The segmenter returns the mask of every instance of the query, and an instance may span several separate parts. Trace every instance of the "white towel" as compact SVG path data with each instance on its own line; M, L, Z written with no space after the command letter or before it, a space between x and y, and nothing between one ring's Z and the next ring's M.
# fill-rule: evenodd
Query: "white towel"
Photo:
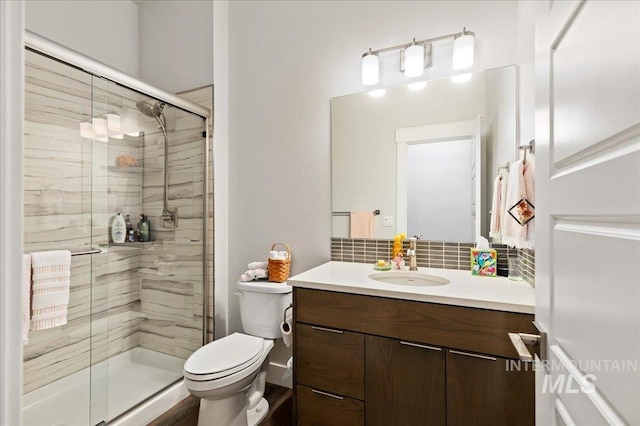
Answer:
M502 237L502 223L505 212L507 188L507 177L506 173L500 172L494 182L492 205L491 212L490 233L490 237L494 238L494 241L500 242Z
M71 253L67 250L54 251L38 252L32 253L32 320L31 327L34 331L43 330L67 324L67 313L70 291Z
M22 293L22 337L23 345L27 345L29 341L28 336L30 328L31 302L31 254L24 254L23 259Z
M502 219L502 243L517 248L534 248L534 238L533 234L535 227L533 220L522 226L509 212L518 202L524 199L528 200L533 206L535 202L534 175L534 165L528 160L526 166L522 160L517 160L510 168L507 186L507 190L505 212ZM531 233L528 232L531 227ZM516 212L515 208L512 213Z
M246 268L250 270L259 269L267 269L268 267L268 262L263 262L255 261L257 262L252 262L248 264L248 268Z
M368 211L364 212L350 212L350 238L374 238L374 216L372 211Z

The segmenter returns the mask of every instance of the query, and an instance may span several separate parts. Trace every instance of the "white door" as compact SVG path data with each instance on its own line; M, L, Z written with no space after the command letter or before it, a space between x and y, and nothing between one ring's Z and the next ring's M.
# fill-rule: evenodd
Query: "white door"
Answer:
M548 334L548 369L537 371L537 425L596 425L617 424L640 425L640 282L640 3L636 1L588 1L558 0L545 2L536 22L536 280L536 320Z

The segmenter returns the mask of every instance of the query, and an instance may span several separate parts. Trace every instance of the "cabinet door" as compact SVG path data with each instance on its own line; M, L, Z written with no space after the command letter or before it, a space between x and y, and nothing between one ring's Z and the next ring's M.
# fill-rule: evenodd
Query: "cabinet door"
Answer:
M458 425L462 426L479 425L495 426L502 425L514 425L523 426L535 424L535 378L531 364L519 363L511 363L506 359L447 349L446 360L447 381L446 385L447 401L447 426ZM520 365L520 371L515 370L514 365Z
M366 364L366 421L368 426L379 425L421 425L436 426L445 424L445 355L443 349L426 345L367 335L365 339Z

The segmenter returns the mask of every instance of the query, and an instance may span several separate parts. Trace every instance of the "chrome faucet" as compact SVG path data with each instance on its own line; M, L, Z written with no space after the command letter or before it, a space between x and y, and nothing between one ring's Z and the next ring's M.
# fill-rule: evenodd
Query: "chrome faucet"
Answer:
M409 270L412 271L416 271L418 270L417 266L416 249L417 242L417 238L410 238L409 241L409 248L407 251L407 255L409 258Z

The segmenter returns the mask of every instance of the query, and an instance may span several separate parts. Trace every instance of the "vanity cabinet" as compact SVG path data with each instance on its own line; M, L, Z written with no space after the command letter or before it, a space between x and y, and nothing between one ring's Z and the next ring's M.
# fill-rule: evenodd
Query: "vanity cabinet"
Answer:
M533 315L344 293L294 287L294 380L295 418L298 425L332 425L534 425L534 371L507 371L507 359L517 359L517 354L508 337L507 332L535 333Z

